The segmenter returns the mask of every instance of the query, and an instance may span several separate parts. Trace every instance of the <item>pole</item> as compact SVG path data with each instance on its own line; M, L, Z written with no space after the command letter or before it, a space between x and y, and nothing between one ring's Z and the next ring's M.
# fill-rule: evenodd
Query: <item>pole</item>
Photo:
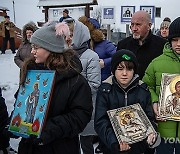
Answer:
M110 24L107 24L107 40L109 40L110 42L111 38L111 33Z
M129 37L130 36L129 25L130 24L126 24L126 37Z
M13 11L14 19L14 23L16 23L15 12L15 5L14 0L12 0L13 4Z

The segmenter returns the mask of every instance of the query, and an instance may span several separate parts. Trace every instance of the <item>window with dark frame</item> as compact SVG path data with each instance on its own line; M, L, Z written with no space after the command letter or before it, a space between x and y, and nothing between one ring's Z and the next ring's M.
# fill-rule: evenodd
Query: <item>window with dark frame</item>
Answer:
M155 10L155 17L159 17L160 19L161 15L161 7L156 7Z

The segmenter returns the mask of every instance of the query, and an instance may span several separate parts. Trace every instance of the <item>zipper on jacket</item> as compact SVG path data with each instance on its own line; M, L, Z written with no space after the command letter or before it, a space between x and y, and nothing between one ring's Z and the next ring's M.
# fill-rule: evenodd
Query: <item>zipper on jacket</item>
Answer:
M128 88L128 91L126 91L120 86L119 85L117 82L116 83L120 89L124 92L125 96L125 106L128 106L127 95L129 91L137 86L137 85L132 86L129 90Z
M177 122L176 129L176 138L178 138L178 133L179 129L178 131L179 123L180 122Z
M125 92L125 106L127 106L127 92Z

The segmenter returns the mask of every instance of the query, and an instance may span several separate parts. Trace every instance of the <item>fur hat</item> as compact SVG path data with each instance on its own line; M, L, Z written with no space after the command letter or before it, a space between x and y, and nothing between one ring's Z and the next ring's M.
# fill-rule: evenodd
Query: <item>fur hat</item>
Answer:
M29 30L30 30L34 33L38 28L34 22L32 21L29 22L23 26L22 34L23 38L23 42L25 43L29 42L27 39L26 31Z
M54 24L56 23L49 23L45 25L41 28L34 32L34 33L31 38L30 42L45 49L51 52L59 53L63 53L66 46L65 37L69 37L70 33L68 25L66 23L62 22L63 23Z
M134 63L135 67L134 73L135 72L136 74L138 66L138 62L136 57L134 53L131 51L124 49L120 49L122 50L118 50L112 57L111 62L111 69L113 76L115 73L115 69L116 71L117 67L119 64L120 63L123 61L130 61Z
M164 27L165 27L169 28L170 24L171 23L167 21L163 21L160 26L160 29Z
M170 25L169 30L169 34L168 39L171 43L172 38L179 37L180 37L180 17L176 18Z

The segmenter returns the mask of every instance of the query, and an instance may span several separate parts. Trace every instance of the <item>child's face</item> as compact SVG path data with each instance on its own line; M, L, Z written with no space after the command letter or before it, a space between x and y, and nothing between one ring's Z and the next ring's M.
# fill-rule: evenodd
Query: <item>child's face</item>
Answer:
M126 87L130 82L132 79L134 74L134 70L132 69L128 69L125 65L123 61L117 66L117 69L115 71L115 76L118 82L122 87Z
M173 38L172 41L171 40L173 50L178 54L180 54L180 37L175 37L177 38Z

